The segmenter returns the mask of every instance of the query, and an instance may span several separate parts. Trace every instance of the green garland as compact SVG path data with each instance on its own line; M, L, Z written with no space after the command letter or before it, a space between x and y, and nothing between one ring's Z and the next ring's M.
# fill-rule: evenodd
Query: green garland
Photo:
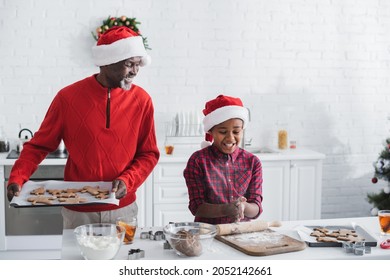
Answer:
M96 29L96 34L92 32L91 32L94 39L97 41L102 34L103 34L112 27L117 26L126 26L133 30L134 31L142 37L144 45L146 50L151 50L151 49L148 44L147 39L146 37L142 36L137 25L141 23L135 19L137 18L130 18L126 16L117 17L113 17L109 16L106 20L103 21L103 24Z

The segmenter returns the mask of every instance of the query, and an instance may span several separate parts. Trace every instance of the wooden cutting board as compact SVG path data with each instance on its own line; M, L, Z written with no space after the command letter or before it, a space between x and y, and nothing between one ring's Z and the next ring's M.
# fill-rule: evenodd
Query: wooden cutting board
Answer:
M218 240L248 255L255 256L264 256L284 253L298 251L302 250L306 248L306 243L302 241L292 238L286 235L281 234L269 229L263 231L246 233L218 236L214 237Z

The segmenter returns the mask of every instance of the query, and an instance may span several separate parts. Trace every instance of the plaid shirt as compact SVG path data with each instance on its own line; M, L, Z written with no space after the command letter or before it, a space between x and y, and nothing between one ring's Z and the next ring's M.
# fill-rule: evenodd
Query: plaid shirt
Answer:
M193 215L197 213L198 207L204 203L219 204L225 204L231 202L241 196L247 197L247 202L258 204L259 210L259 214L253 219L258 217L262 211L262 166L258 157L242 149L238 149L231 154L224 154L212 145L196 152L192 154L188 161L183 173L187 185L189 196L189 208ZM208 218L195 217L195 221L216 224L231 223L235 221L228 217ZM249 221L246 216L244 220Z

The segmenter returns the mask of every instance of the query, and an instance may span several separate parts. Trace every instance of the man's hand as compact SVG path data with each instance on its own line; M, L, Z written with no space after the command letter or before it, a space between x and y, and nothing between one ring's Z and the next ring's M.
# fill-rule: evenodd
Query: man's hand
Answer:
M117 199L120 199L124 197L127 193L127 189L126 184L121 180L117 179L113 181L112 186L112 192L114 192Z
M12 200L14 196L19 196L20 190L21 190L21 186L15 183L13 183L8 186L7 187L7 197L10 202Z

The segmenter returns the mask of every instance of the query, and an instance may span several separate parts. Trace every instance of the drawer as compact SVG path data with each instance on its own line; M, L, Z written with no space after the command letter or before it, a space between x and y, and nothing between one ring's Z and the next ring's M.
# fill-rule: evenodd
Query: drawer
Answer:
M165 163L163 164L158 164L155 168L153 172L153 174L154 184L163 183L183 183L185 186L185 180L183 174L186 164L184 163Z
M189 199L188 195L188 191L186 185L183 183L172 183L168 184L154 184L154 203L184 203L188 204Z
M170 223L171 222L190 222L194 221L194 217L188 208L188 204L177 204L173 205L165 204L158 204L154 206L153 220L154 218L154 226L164 226Z

